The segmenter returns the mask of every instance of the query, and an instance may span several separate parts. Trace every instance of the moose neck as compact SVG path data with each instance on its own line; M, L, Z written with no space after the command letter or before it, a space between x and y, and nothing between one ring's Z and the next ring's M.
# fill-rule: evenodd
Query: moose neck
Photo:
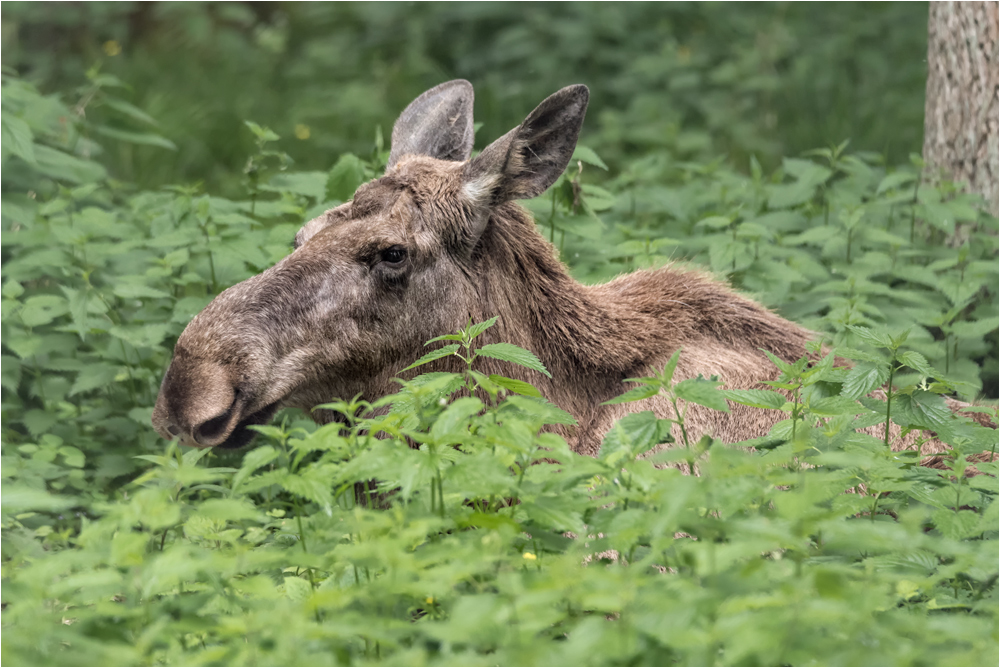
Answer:
M618 302L605 298L597 289L584 286L572 278L557 257L555 249L538 232L530 215L517 204L506 204L495 211L479 245L474 260L477 267L476 288L478 292L472 317L482 320L499 314L498 324L491 331L491 340L512 342L534 352L552 374L551 380L537 375L534 379L546 396L571 412L584 411L624 391L622 379L642 372L661 341L651 333L663 329L655 326L651 318L631 308L627 296Z

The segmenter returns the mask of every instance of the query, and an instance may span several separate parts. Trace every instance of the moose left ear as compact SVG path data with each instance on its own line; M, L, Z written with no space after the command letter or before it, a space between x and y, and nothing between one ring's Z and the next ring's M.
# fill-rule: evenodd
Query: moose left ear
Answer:
M474 94L472 85L466 80L454 80L439 85L423 93L406 108L394 124L387 170L391 169L405 155L423 155L443 160L466 161L471 154L474 139L473 124L473 110Z
M589 89L583 85L573 85L562 89L545 99L525 120L522 124L488 146L464 167L465 191L471 198L491 206L515 199L529 199L541 194L558 179L567 166L573 154L584 119L589 99Z

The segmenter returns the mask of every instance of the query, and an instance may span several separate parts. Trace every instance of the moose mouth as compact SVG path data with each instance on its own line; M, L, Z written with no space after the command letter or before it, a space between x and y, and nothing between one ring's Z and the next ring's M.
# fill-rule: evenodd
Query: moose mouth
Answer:
M279 402L274 402L245 417L234 426L228 436L222 441L214 445L214 447L226 449L236 449L241 448L251 443L258 433L248 428L253 425L263 425L269 423L279 407ZM200 440L204 438L213 440L222 435L230 424L232 419L231 411L208 421L198 428Z

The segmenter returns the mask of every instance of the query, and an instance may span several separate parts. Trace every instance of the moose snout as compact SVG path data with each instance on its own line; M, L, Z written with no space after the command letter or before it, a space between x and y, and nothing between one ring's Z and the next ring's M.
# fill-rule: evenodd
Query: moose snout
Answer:
M229 438L240 420L240 409L244 399L232 382L226 368L221 365L209 362L196 362L182 358L175 358L166 374L157 399L152 418L153 426L161 436L168 439L177 438L186 445L201 447L210 447L222 444Z

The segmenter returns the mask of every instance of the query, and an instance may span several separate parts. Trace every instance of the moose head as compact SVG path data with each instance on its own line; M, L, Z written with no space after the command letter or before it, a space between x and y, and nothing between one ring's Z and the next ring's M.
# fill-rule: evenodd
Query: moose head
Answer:
M394 375L418 355L425 340L463 325L488 302L516 300L524 277L505 275L503 287L489 277L496 263L518 264L509 251L488 257L498 246L538 237L528 217L511 201L539 196L561 175L573 154L590 96L585 85L568 86L546 99L519 125L470 160L473 144L473 88L466 80L455 80L432 88L413 101L396 121L385 176L360 186L352 199L304 225L295 237L293 252L270 269L222 292L191 322L179 338L155 406L152 422L160 434L196 446L241 447L254 436L247 426L266 423L280 406L310 408L333 397L376 396L390 392ZM542 247L543 262L557 278L566 278L550 249ZM498 237L520 235L519 239L484 241L484 236Z

